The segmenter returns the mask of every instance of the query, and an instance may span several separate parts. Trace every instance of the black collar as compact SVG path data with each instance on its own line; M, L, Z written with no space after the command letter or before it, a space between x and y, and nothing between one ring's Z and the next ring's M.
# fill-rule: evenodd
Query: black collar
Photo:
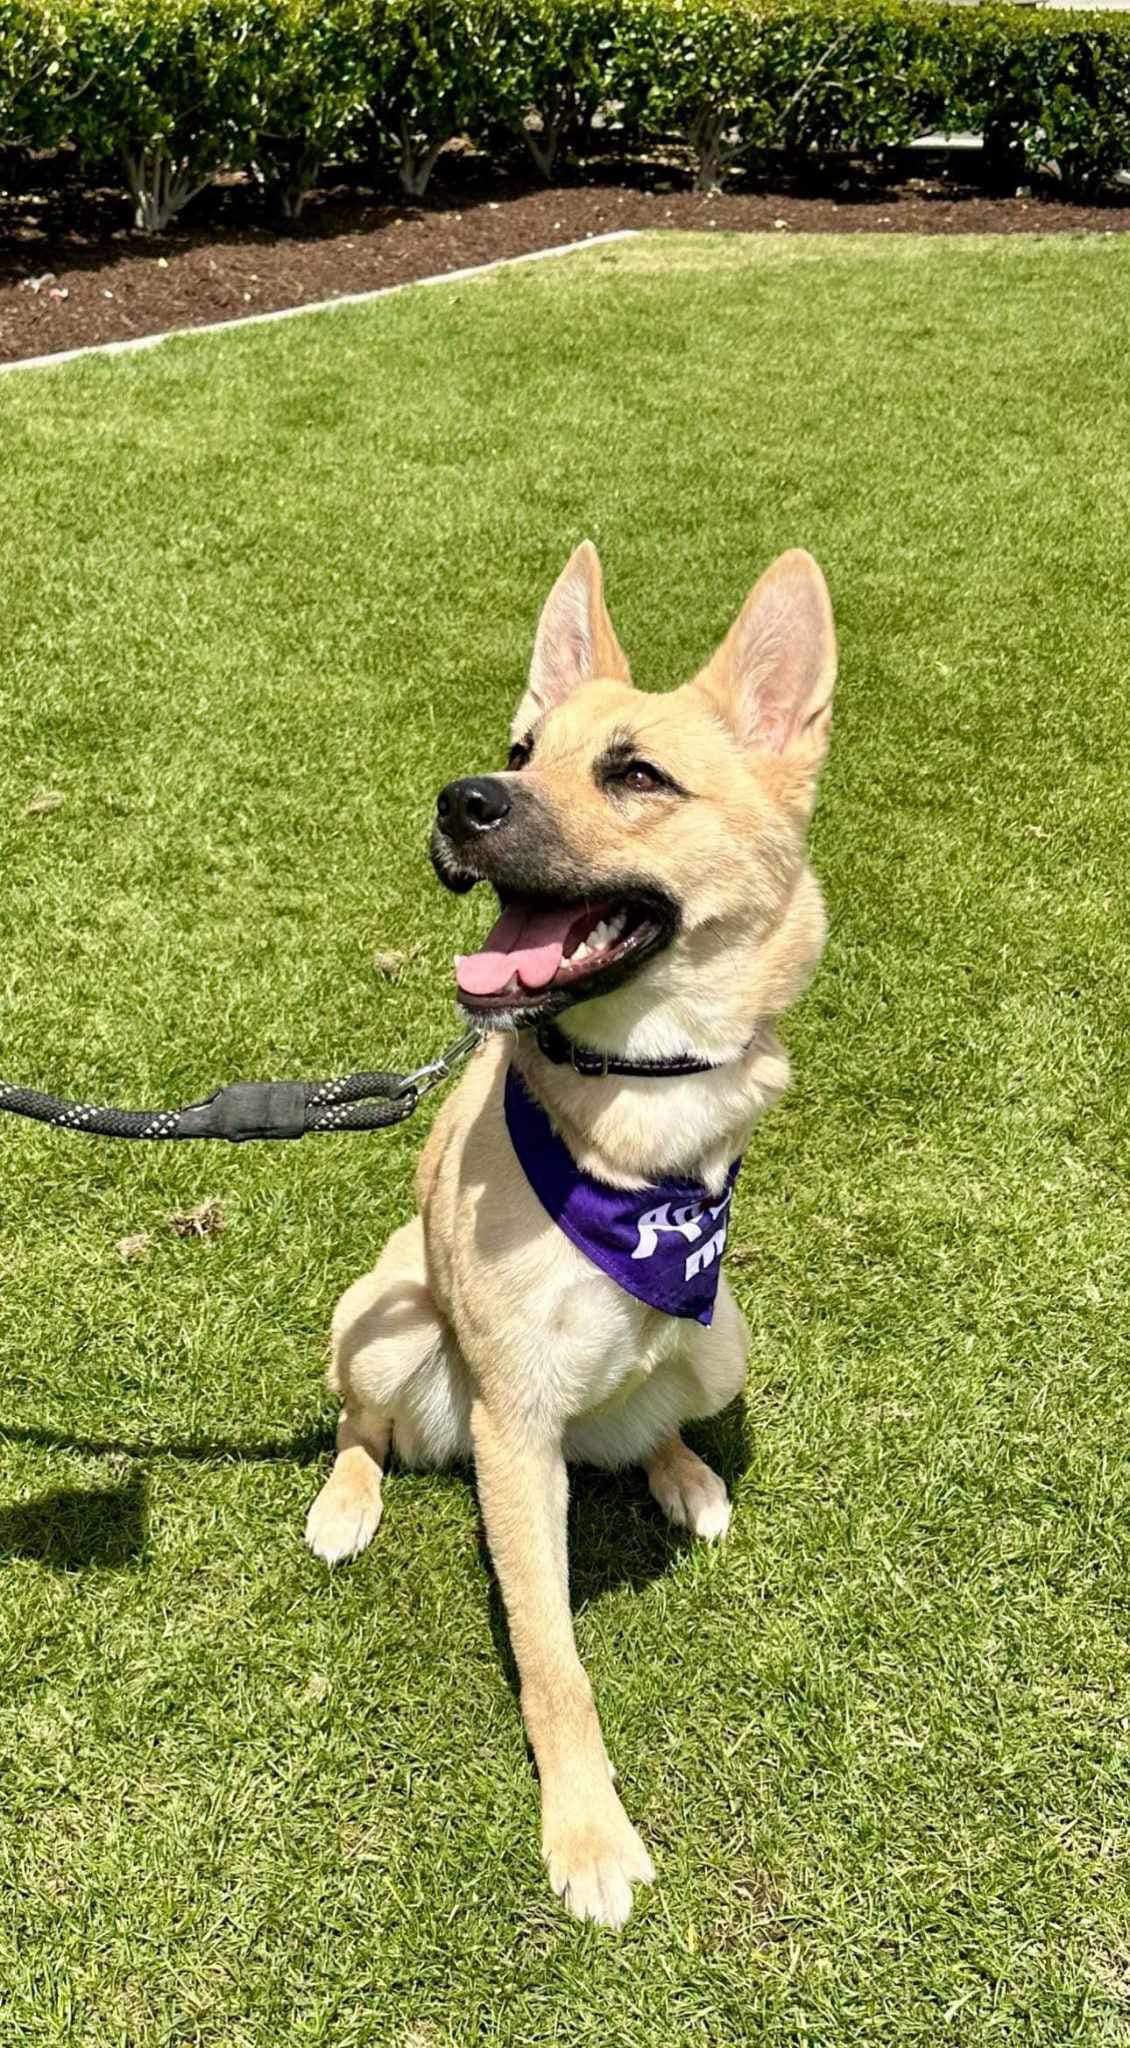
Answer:
M537 1026L536 1036L539 1051L555 1065L571 1066L578 1075L590 1077L625 1076L656 1078L692 1075L713 1071L721 1064L687 1054L649 1060L633 1061L583 1046L567 1038L554 1021L548 1018Z

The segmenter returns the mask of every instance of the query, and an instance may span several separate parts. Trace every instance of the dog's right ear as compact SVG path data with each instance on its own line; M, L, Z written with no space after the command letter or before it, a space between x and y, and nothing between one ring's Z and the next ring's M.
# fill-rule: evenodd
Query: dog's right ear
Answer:
M547 598L538 624L528 684L513 721L513 738L520 741L539 719L562 702L580 683L597 678L631 683L628 662L620 646L604 602L600 559L592 542L585 540L577 547Z
M777 758L775 781L785 802L809 810L827 749L838 656L830 596L821 570L809 553L795 548L778 557L752 590L724 641L693 685L743 746L769 762Z

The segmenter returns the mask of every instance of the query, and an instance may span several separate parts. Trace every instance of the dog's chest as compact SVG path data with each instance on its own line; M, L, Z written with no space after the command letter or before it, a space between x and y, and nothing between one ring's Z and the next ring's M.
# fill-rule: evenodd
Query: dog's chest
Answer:
M421 1193L430 1280L435 1298L475 1376L509 1407L524 1409L534 1427L557 1429L613 1402L619 1404L676 1357L692 1326L638 1299L587 1258L550 1217L518 1162L503 1119L497 1064L493 1075L469 1075L462 1098L463 1116L450 1118L436 1173L425 1173Z
M678 1353L682 1332L679 1321L635 1300L594 1268L571 1246L565 1245L556 1264L555 1285L545 1287L539 1305L541 1330L531 1327L532 1342L527 1346L528 1366L543 1379L562 1415L575 1418L628 1398Z

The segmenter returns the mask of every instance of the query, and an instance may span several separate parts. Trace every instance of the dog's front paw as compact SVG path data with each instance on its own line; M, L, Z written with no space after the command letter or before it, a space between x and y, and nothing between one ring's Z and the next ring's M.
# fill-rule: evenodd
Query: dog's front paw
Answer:
M305 1542L314 1554L332 1566L358 1555L370 1542L379 1524L382 1504L380 1478L371 1474L342 1474L340 1460L310 1508L305 1527Z
M710 1467L685 1445L678 1441L647 1468L650 1489L667 1518L674 1526L685 1529L700 1541L716 1542L726 1535L732 1514L726 1486Z
M649 1854L614 1793L606 1801L577 1817L546 1824L543 1836L543 1854L548 1867L551 1886L575 1917L615 1929L623 1926L631 1913L634 1882L650 1883L655 1875Z

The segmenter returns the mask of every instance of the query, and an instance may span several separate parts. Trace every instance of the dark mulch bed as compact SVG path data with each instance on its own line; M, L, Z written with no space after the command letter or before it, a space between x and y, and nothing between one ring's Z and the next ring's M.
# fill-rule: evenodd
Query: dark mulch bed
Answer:
M679 166L597 167L551 190L517 175L500 176L470 157L445 159L443 180L421 205L343 185L313 196L298 228L282 229L266 220L261 198L249 181L235 180L206 194L168 236L156 241L133 233L121 194L82 189L58 160L41 166L43 183L35 193L0 191L0 361L227 319L379 287L623 228L839 233L976 233L1123 232L1130 229L1130 202L1072 206L1050 194L996 198L945 175L909 178L900 183L848 179L833 193L737 186L722 196L695 195Z

